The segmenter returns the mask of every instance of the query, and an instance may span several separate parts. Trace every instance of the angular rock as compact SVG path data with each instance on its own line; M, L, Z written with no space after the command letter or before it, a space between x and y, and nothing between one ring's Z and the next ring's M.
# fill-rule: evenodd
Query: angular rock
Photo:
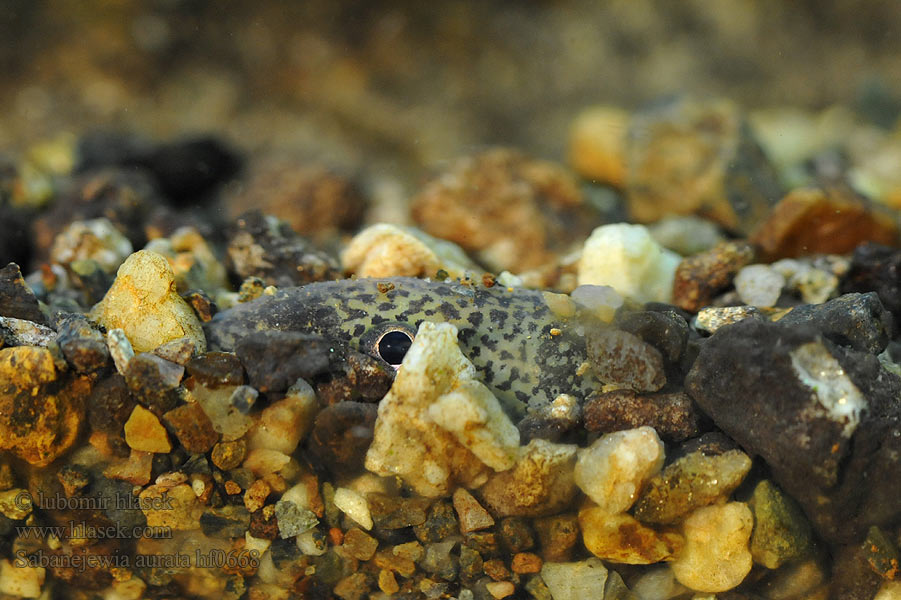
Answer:
M219 437L213 427L212 423L198 403L188 403L165 413L162 418L172 430L181 445L190 453L205 453L211 450L217 442Z
M158 419L153 413L141 406L136 406L124 426L126 443L134 450L155 453L169 453L172 448L167 432Z
M545 562L541 570L541 577L551 594L554 600L583 600L589 598L604 598L604 588L608 571L601 561L596 558L590 558L579 562L565 563L557 563Z
M699 434L701 416L690 397L683 392L646 394L638 394L630 390L615 390L608 392L598 392L588 397L583 408L584 426L588 431L606 433L647 426L654 428L661 439L667 442L679 442Z
M25 320L6 317L0 317L0 343L7 346L30 346L49 347L55 343L58 335L49 327Z
M373 525L372 513L366 497L351 489L342 487L335 490L334 499L334 504L337 509L343 512L366 530L371 530Z
M835 344L851 347L856 350L876 354L881 353L886 347L893 334L894 328L892 315L885 309L876 293L871 292L863 294L850 293L821 304L813 304L797 306L779 319L781 323L792 325L809 325Z
M720 242L709 250L684 258L676 269L673 286L673 304L689 312L693 313L710 304L715 296L728 287L741 268L751 263L755 257L755 249L748 243L741 240Z
M477 379L475 368L459 349L456 328L453 324L424 322L407 352L391 390L379 405L373 442L368 451L365 464L367 469L380 475L399 475L420 494L432 497L447 494L455 482L470 488L477 487L491 469L511 468L519 445L518 431L505 415L493 393ZM455 407L461 415L438 415L439 407Z
M133 348L130 342L122 329L110 329L107 334L106 341L109 353L114 362L116 369L120 375L124 375L127 370L128 364L135 355Z
M735 289L744 304L760 307L771 307L776 304L786 283L785 277L778 271L762 264L753 264L742 268L734 278Z
M784 563L805 558L812 552L812 534L809 523L795 502L768 480L763 480L756 486L748 504L753 513L755 525L751 540L750 549L755 562L763 565L769 569L777 569Z
M311 282L335 279L341 276L340 267L337 260L331 256L314 248L308 241L295 233L288 224L255 210L246 213L237 218L227 232L228 246L226 252L227 268L234 273L240 282L252 276L261 279L266 286L287 287L301 285Z
M537 438L521 449L519 459L512 469L492 475L480 490L481 499L499 516L543 516L553 514L565 508L577 492L573 476L577 447L570 445L553 444Z
M32 291L25 282L19 266L13 262L0 269L0 316L26 320L41 324L47 324L45 316L41 310L37 299Z
M491 516L478 502L469 492L462 488L458 488L453 495L453 504L459 520L460 531L465 534L475 531L492 527L495 522Z
M760 321L764 320L764 316L759 309L753 306L728 306L724 307L712 307L704 308L699 311L694 323L696 329L709 333L714 333L721 328L745 320L755 320Z
M901 379L884 370L875 356L832 345L810 329L780 323L763 323L747 321L720 330L706 342L686 381L686 390L721 429L751 453L759 455L767 462L778 485L800 503L818 533L831 543L859 540L870 526L897 522L901 514L901 463L896 459L901 450L901 408L896 401L901 393Z
M178 401L177 391L185 370L182 366L168 361L148 352L139 354L129 361L125 374L125 379L133 395L137 400L160 416L164 413L173 409Z
M372 558L378 547L378 541L358 528L353 527L345 533L343 547L344 551L351 556L359 560L366 561Z
M104 336L84 318L80 316L70 315L62 319L57 326L57 341L64 356L78 373L88 373L98 370L106 365L110 358L110 354Z
M896 319L901 319L901 249L868 242L855 247L849 271L843 279L841 285L841 293L856 292L875 292L886 309L890 311Z
M237 386L244 383L244 372L240 359L234 353L220 352L207 352L190 360L185 366L188 373L193 379L205 387L212 389L229 386Z
M114 374L109 377L98 382L93 389L87 405L88 411L88 420L92 430L110 433L120 433L125 423L131 415L136 402L131 396L124 378L118 374Z
M381 529L399 529L405 527L422 525L426 521L427 511L432 501L427 498L417 497L403 498L376 492L369 492L366 497L375 527Z
M113 273L133 251L132 243L105 217L83 221L75 221L71 223L54 238L50 253L50 259L63 265L68 265L80 260L93 260L106 272Z
M635 506L634 515L643 523L674 524L696 509L728 497L741 483L751 467L751 459L741 450L727 448L719 449L703 443L709 436L704 436L686 444L686 453L671 463L659 474L649 480Z

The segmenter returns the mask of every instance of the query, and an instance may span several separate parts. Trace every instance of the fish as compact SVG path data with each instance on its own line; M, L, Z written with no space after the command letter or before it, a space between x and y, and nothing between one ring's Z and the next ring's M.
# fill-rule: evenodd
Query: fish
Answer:
M442 281L402 277L350 279L311 283L299 287L283 288L218 313L204 326L208 344L212 350L233 351L241 337L257 331L276 330L312 334L340 342L398 368L421 322L447 322L457 326L459 346L473 364L482 382L492 390L510 416L518 417L550 405L562 393L582 399L601 385L589 366L584 331L571 300L566 295L520 288L446 280Z

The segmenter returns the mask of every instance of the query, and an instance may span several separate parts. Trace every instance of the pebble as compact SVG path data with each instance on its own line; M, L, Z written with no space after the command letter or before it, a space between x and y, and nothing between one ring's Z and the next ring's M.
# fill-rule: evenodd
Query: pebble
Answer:
M425 185L411 203L411 213L415 222L430 235L456 243L494 273L506 270L516 273L547 266L559 256L571 250L572 240L583 239L600 221L599 214L585 202L575 178L556 164L534 159L509 149L491 149L478 155L462 158Z
M350 474L358 472L363 468L366 453L372 441L378 407L374 404L347 401L328 406L318 412L307 442L307 448L311 455L332 473Z
M266 286L287 287L340 278L341 272L338 262L334 257L313 247L311 243L293 231L288 224L272 216L267 216L258 211L249 211L236 219L227 230L226 267L241 281L251 277L260 278Z
M624 299L613 287L606 285L579 285L570 294L572 301L605 323L612 322L617 311L624 304Z
M244 383L244 371L240 360L235 354L224 352L207 352L190 360L185 366L187 372L193 380L206 388L213 389L224 387L229 387L233 388Z
M593 231L584 244L578 266L578 285L608 285L621 294L641 303L651 301L670 302L672 298L673 278L680 260L678 255L660 246L644 226L620 223L600 226Z
M273 450L259 448L248 452L242 467L259 477L265 477L277 473L282 473L285 469L289 474L291 471L291 457L283 453Z
M426 520L428 509L432 502L430 499L421 497L403 497L377 492L368 492L365 497L371 514L373 525L378 529L385 529L390 530L422 525Z
M441 578L447 581L453 581L456 577L459 571L459 562L456 556L450 554L458 543L455 539L446 541L431 543L425 546L425 553L419 565L423 570L430 574Z
M634 311L623 311L616 317L616 326L620 329L636 335L659 351L668 364L678 363L685 351L689 336L689 328L687 319L678 313L675 307L650 310Z
M892 316L882 304L877 294L873 292L866 293L848 293L821 304L797 306L780 318L779 322L796 326L810 326L834 343L872 354L879 354L885 349L892 336L893 324Z
M729 306L725 307L710 307L701 309L692 323L697 329L711 334L716 332L723 327L747 320L756 321L763 321L764 317L760 310L756 307L752 306Z
M40 324L25 320L0 316L0 343L7 346L34 346L47 348L57 342L57 333L48 327Z
M631 507L645 482L662 468L664 457L664 445L652 428L646 426L641 428L607 434L600 437L588 448L580 449L574 471L574 482L597 505L600 511L613 515L624 512Z
M483 501L498 516L545 516L563 510L577 493L573 473L577 450L576 446L550 443L544 440L534 439L520 449L520 457L511 469L493 474L479 491Z
M108 330L121 328L137 352L147 352L169 341L188 336L193 340L198 352L205 351L206 343L200 323L190 306L179 296L175 288L174 273L164 257L150 251L140 251L129 256L119 269L114 283L101 302L94 306L89 315Z
M832 345L809 328L773 323L747 321L721 330L708 339L686 380L686 390L718 427L748 451L767 462L775 482L801 505L818 534L833 544L861 538L870 526L894 522L901 516L899 504L891 499L901 496L901 466L896 458L901 449L901 413L896 400L901 391L901 379L883 370L876 356Z
M80 316L71 315L63 318L57 323L57 341L64 356L69 364L73 366L76 372L84 374L96 371L105 366L111 357L105 341L103 335L84 318Z
M784 276L776 270L767 265L759 264L744 266L736 275L734 279L735 289L744 304L759 307L771 307L775 305L779 298L786 283Z
M106 273L113 273L133 251L132 243L106 217L84 221L73 221L54 238L50 253L50 259L63 265L68 265L79 260L94 260Z
M752 263L755 257L755 251L752 245L742 240L733 240L719 243L708 250L685 258L681 261L675 271L672 290L672 303L686 311L695 313L712 302L715 296L726 289L732 282L736 274L744 267Z
M191 453L205 453L210 451L218 441L219 436L215 430L212 423L198 403L194 402L179 406L163 414L163 420L173 433L184 449Z
M195 385L191 391L191 395L200 406L212 423L215 431L220 434L225 441L232 441L240 438L255 424L255 419L249 414L250 410L259 394L255 389L248 386L225 387L209 389L201 385Z
M236 468L242 464L246 456L247 449L246 442L242 439L231 441L223 441L215 444L212 450L211 459L214 465L224 471L228 471Z
M785 289L799 294L803 302L810 304L819 304L825 302L837 294L839 287L839 276L832 270L817 267L808 259L782 259L771 264L771 269L782 274L786 281ZM848 269L834 269L840 272Z
M244 497L245 508L252 513L262 508L267 498L272 491L270 486L263 480L256 480L246 491Z
M347 554L361 561L368 561L373 557L378 547L378 541L374 538L356 527L351 527L345 534L342 548Z
M622 578L616 571L609 571L607 580L605 585L604 600L641 600L638 596L629 590Z
M130 417L124 426L125 436L126 441L131 449L153 453L168 453L173 449L167 433L157 417L150 411L139 405L135 407Z
M272 156L251 162L244 183L236 192L227 194L225 200L226 209L232 217L251 208L273 215L288 222L294 231L318 240L330 239L340 233L357 231L362 222L369 200L362 192L357 181L326 165L288 156Z
M642 524L630 515L624 513L612 514L599 507L590 507L579 512L579 522L585 547L594 555L609 562L638 565L651 564L672 559L677 556L683 545L682 535L671 532L659 532Z
M128 364L135 355L135 353L130 342L122 329L115 328L108 330L106 340L109 353L113 360L119 374L124 375L127 369Z
M701 417L690 397L683 392L644 394L622 389L605 392L595 392L586 399L583 411L585 429L591 432L607 433L647 426L653 428L662 440L670 443L679 442L699 434Z
M419 494L430 497L447 495L455 482L467 487L478 487L492 468L511 468L519 447L518 431L506 416L491 391L477 380L475 367L460 351L457 341L457 328L451 324L423 322L406 355L392 387L379 406L373 441L366 455L365 468L379 475L398 475ZM459 411L458 415L438 414L451 409Z
M607 105L602 105L583 109L575 118L570 128L569 139L569 161L577 173L592 182L619 187L624 185L626 177L625 155L626 135L630 117L628 112L620 108Z
M738 501L725 504L701 508L694 512L683 524L685 547L671 564L674 575L680 583L693 590L704 592L721 592L729 590L740 584L751 570L752 560L748 545L753 526L753 517L748 506Z
M733 449L715 452L701 445L707 439L703 437L686 444L687 453L670 464L660 473L649 480L635 505L634 514L641 522L659 524L672 524L678 522L695 509L728 497L741 483L751 468L751 459L741 450Z
M0 349L0 381L4 382L0 390L0 450L8 450L30 464L40 467L46 466L71 448L76 440L84 416L83 399L90 393L90 384L83 378L68 381L61 381L52 353L48 349L31 346L18 346Z
M557 563L545 562L541 570L541 578L549 590L553 600L583 600L589 598L604 598L604 588L608 571L601 561L596 558L590 558L577 562Z
M755 563L762 565L769 569L776 569L788 562L799 561L812 554L813 542L810 524L796 503L769 480L763 480L756 485L748 504L753 514L755 524L750 546L750 550Z
M508 581L496 581L486 583L486 588L493 598L500 599L513 595L515 591L515 588L514 584Z
M316 526L319 521L314 512L310 509L299 506L292 501L283 498L275 504L275 514L278 522L279 536L283 539L290 538L309 530Z
M173 487L155 485L147 486L139 495L141 502L141 509L144 514L148 526L155 527L168 527L177 531L200 529L200 519L203 512L203 506L199 504L191 486L187 484L181 484Z
M208 243L196 228L191 226L182 226L171 233L168 238L154 238L143 249L155 252L167 258L175 276L176 286L180 293L195 289L206 290L211 293L230 288L225 267L219 261Z
M470 273L477 273L482 270L467 257L466 253L456 244L433 237L415 228L383 223L368 226L350 241L341 256L342 267L358 277L373 277L378 278L396 276L423 277L435 277L440 270L446 271L448 278L463 279Z
M41 597L46 574L46 570L42 567L16 566L15 561L11 562L5 558L0 560L0 593L14 597L23 598L37 598Z
M875 292L886 309L892 313L896 319L901 318L901 280L898 275L901 271L901 249L868 242L860 245L854 250L849 270L841 283L841 293L856 292Z
M264 448L281 452L290 455L311 429L319 407L314 392L306 382L300 379L298 383L290 389L288 395L264 408L254 426L248 433L248 444L250 449Z
M136 399L159 415L175 408L178 401L178 390L185 371L184 367L166 360L148 352L142 352L129 361L124 376L130 390Z
M542 559L537 554L526 552L521 552L513 555L511 563L511 570L518 575L522 575L539 573L543 564Z
M148 484L151 479L154 453L135 450L131 450L127 458L110 464L103 472L104 477L114 479L125 481L134 485L138 485L142 486Z
M195 350L195 346L190 337L183 337L178 339L168 342L154 349L152 353L168 361L184 366L193 358Z
M591 367L600 381L616 386L631 389L640 392L651 392L659 390L666 382L663 359L659 350L633 334L616 328L599 326L589 330L586 335L587 352Z
M709 250L725 239L719 227L714 223L706 219L692 215L665 217L654 223L648 225L648 229L651 235L658 244L683 256L689 256Z
M689 98L678 98L663 104L657 104L633 115L628 133L626 195L630 213L638 222L654 222L667 215L700 214L735 232L746 233L752 229L781 194L777 173L759 146L738 107L728 100L718 99L699 101Z
M336 507L366 530L372 529L373 525L373 518L370 509L369 503L366 497L355 491L344 487L340 487L335 490L334 503Z
M40 305L31 288L26 284L18 264L10 263L0 270L0 315L10 318L22 319L40 324L46 324L47 320L40 308Z
M494 526L495 522L491 516L468 491L462 488L458 488L453 494L453 505L458 517L460 532L465 534L471 532L489 528Z
M889 212L859 196L849 188L841 187L813 188L797 188L786 195L772 210L768 217L759 224L750 238L770 260L816 254L844 254L852 252L861 242L873 242L895 246L898 242L898 226Z
M543 560L547 562L565 562L569 559L573 549L580 540L580 531L577 516L573 514L563 514L534 520L535 529L539 539L539 545Z

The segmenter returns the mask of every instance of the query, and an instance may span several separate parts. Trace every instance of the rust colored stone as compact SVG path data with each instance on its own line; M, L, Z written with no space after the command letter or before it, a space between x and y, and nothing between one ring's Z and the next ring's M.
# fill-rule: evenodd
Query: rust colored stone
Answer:
M718 244L709 250L683 259L676 270L673 286L673 304L689 312L695 312L710 304L714 297L730 285L734 277L741 268L753 262L755 258L755 248L745 240L733 240Z

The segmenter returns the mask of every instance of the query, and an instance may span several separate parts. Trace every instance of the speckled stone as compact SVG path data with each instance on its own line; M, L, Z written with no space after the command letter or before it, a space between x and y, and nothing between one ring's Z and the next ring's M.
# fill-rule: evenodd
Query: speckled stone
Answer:
M683 537L675 532L657 531L650 527L643 525L632 516L624 513L611 514L596 506L579 511L579 523L585 547L597 557L609 562L631 564L651 564L672 559L683 548Z
M769 569L776 569L786 562L801 560L811 554L813 540L809 522L795 502L769 480L763 480L756 486L748 503L754 516L755 525L751 540L750 549L755 562L763 565Z
M449 502L445 501L437 501L429 508L426 520L423 524L414 527L414 532L418 540L423 543L437 542L457 533L459 530L459 525L453 505Z
M577 516L572 514L566 514L537 519L533 522L539 539L542 558L547 562L564 562L570 559L573 550L580 538L580 531Z
M175 408L178 401L177 391L185 370L182 366L159 357L151 353L144 352L135 356L128 364L125 374L125 379L131 392L138 401L159 415Z
M715 296L730 285L736 273L743 267L753 262L755 255L754 247L742 240L723 242L704 252L684 258L676 270L673 288L673 304L685 310L693 313L710 304Z
M163 415L163 420L171 429L181 445L190 453L205 453L211 450L218 440L219 436L214 429L211 421L197 403L188 403L167 412Z
M375 553L378 547L378 541L358 528L354 527L346 532L344 537L343 548L349 555L359 560L365 561L370 559Z
M88 373L96 371L104 367L110 359L110 354L103 335L84 318L79 316L72 315L63 318L57 325L57 342L68 363L79 373Z
M596 327L587 332L587 352L592 369L601 381L641 392L651 392L659 390L666 382L663 360L660 351L633 334L618 329L605 327Z
M608 392L595 392L587 398L583 409L584 425L588 431L606 433L646 426L653 427L663 441L672 443L679 442L699 434L702 417L689 396L683 392L643 394L639 394L630 390L615 390Z

